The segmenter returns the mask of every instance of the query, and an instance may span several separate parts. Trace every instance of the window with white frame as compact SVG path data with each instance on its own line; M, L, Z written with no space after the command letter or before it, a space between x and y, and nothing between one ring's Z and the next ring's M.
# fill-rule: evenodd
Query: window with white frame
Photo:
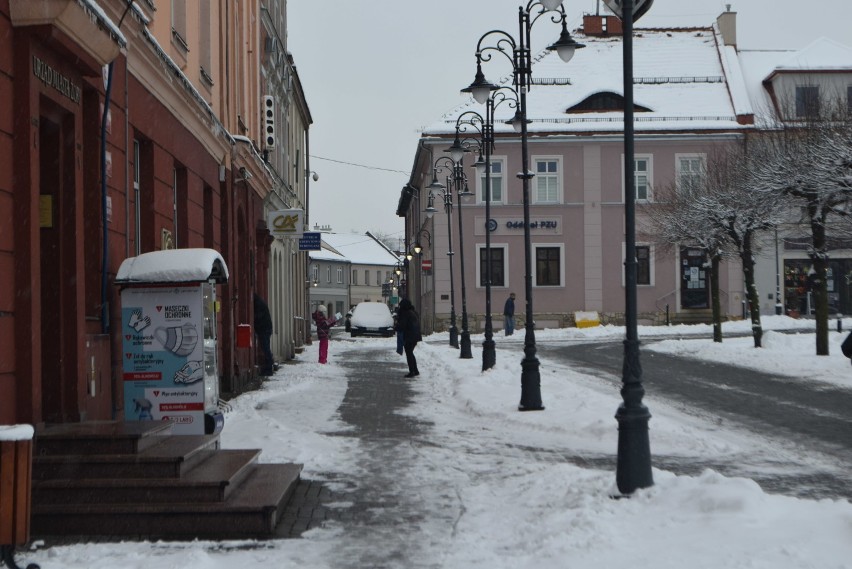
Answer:
M319 268L317 265L313 265L311 273L311 277L314 282L318 282Z
M563 273L562 270L562 245L535 245L535 286L541 287L550 286L561 286Z
M326 270L326 279L327 283L331 283L331 268L329 265Z
M700 187L704 180L706 169L705 170L706 158L704 154L678 154L676 157L676 181L678 190L683 191L688 191Z
M491 156L491 164L490 187L492 204L501 204L504 200L504 181L505 159L501 157L495 157ZM486 199L486 177L484 171L479 180L479 203L485 203Z
M369 286L369 270L364 270L364 284L365 286Z
M637 156L634 160L634 176L635 198L638 201L651 201L652 165L651 156Z
M382 284L382 274L381 270L377 270L376 273L376 283L377 285Z
M491 257L491 266L490 275L492 287L507 287L506 270L507 264L506 247L502 245L496 246L492 244L490 249ZM487 259L487 248L483 245L479 247L479 258L477 282L479 287L485 287L487 283L486 280L489 275Z
M556 157L548 157L546 158L535 158L534 161L535 182L534 203L541 204L554 204L560 202L560 169L560 159Z
M343 268L338 267L340 268L337 268L337 283L341 285L344 281L343 280Z
M351 273L351 284L358 286L357 270L353 269Z

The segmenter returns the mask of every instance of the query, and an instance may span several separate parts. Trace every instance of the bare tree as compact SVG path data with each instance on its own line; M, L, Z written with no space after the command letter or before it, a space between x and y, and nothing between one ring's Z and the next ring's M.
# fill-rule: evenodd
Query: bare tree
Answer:
M753 181L756 190L768 194L786 196L791 207L801 211L801 223L809 228L811 239L809 254L815 271L814 288L814 300L816 315L816 355L829 355L828 330L828 295L826 277L828 266L828 236L832 221L849 217L852 212L852 127L845 99L839 104L815 106L800 120L783 122L777 121L778 129L758 133L749 144Z
M755 347L759 348L762 344L762 327L760 315L759 295L755 281L755 254L759 245L760 234L775 227L784 220L785 203L777 197L753 190L753 171L750 163L752 158L741 143L718 148L708 159L707 172L702 187L698 188L693 197L696 207L706 215L706 223L712 228L714 233L721 232L724 240L723 249L737 256L741 261Z
M655 203L643 207L642 212L646 218L642 230L648 238L654 239L659 248L671 250L679 244L687 244L703 251L710 262L709 271L711 287L711 299L714 342L722 342L720 295L719 284L719 268L725 241L724 232L718 227L713 226L698 200L703 192L703 184L671 184L654 189Z

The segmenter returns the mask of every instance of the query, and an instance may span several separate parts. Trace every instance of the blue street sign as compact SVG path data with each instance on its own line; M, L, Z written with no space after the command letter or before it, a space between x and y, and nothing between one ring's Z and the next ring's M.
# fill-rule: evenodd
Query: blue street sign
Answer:
M303 237L299 239L299 251L316 251L321 250L321 232L304 232Z

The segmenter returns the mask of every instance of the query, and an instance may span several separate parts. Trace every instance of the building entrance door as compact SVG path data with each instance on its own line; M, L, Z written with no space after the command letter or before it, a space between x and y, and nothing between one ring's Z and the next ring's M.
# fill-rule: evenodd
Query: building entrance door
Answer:
M709 307L709 274L707 257L702 250L693 248L682 248L680 256L681 262L681 309L705 309Z
M40 337L32 339L40 342L42 417L47 422L64 422L77 419L76 390L76 363L78 359L73 335L69 333L68 319L78 314L78 307L74 306L75 290L84 284L74 270L74 245L79 237L75 233L74 220L75 212L74 115L59 111L43 101L43 112L39 121L39 219L40 281L38 290L33 290L34 296L40 300ZM69 266L73 276L69 276Z

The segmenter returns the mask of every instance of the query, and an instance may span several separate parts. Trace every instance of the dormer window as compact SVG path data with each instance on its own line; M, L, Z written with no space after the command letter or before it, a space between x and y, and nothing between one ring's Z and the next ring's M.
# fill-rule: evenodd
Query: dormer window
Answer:
M624 96L611 92L601 92L590 96L576 105L568 109L567 113L602 112L621 112L624 108ZM650 112L650 109L634 104L634 112Z

